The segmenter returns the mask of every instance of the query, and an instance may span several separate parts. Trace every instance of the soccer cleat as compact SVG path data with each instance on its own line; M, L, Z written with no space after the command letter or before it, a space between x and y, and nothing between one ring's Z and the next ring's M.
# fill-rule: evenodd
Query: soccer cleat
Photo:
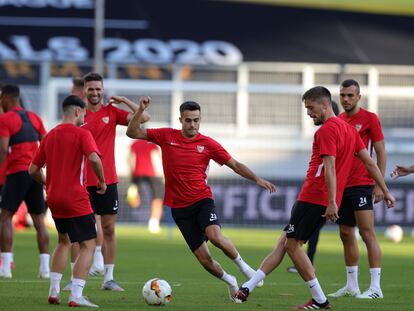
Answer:
M240 287L239 289L234 296L242 302L246 302L249 295L249 289L246 287Z
M72 280L70 280L63 289L63 291L71 291L72 289Z
M48 299L48 303L51 304L58 305L60 304L60 300L59 296L49 296Z
M125 290L114 280L110 280L102 284L102 289L107 290L113 291L117 291L120 292Z
M12 278L12 274L10 270L9 272L0 271L0 278L10 279Z
M49 295L48 300L49 304L56 304L56 305L60 304L60 300L59 293L57 293L56 289L50 289L49 291Z
M238 290L238 288L237 279L233 276L230 275L230 276L233 280L232 285L228 285L228 289L229 295L230 300L236 303L242 303L242 301L241 301L235 296Z
M327 309L331 309L331 306L328 300L325 301L327 302L321 303L316 302L312 297L308 302L302 305L296 306L296 309L299 310L310 310Z
M71 295L69 296L68 305L70 307L91 307L98 308L99 306L91 302L84 296L82 296L78 298L76 298Z
M291 266L287 268L287 272L292 273L298 273L297 269L295 268L297 267Z
M346 297L344 296L351 297L355 297L360 294L360 290L359 289L355 290L352 290L348 288L346 286L333 293L328 294L327 296L336 298L341 297Z
M104 274L104 269L101 269L93 265L90 269L89 272L89 276L99 276Z
M381 299L383 298L383 294L381 290L370 288L361 294L356 295L355 298L362 299Z
M251 268L248 269L244 271L241 272L249 279L251 279L255 273L256 271ZM261 281L255 285L257 286L255 287L262 287L264 285L264 281L263 280Z
M50 279L50 271L39 271L38 276L41 279Z

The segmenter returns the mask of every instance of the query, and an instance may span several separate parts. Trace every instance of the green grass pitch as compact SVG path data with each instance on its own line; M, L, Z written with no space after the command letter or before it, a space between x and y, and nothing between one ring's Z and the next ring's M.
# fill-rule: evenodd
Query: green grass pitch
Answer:
M225 284L211 276L200 266L185 244L180 234L176 229L168 233L166 229L159 235L150 235L144 227L119 226L117 230L118 240L118 252L115 273L116 280L125 288L125 292L108 292L100 289L102 279L96 277L88 279L84 294L105 310L151 310L155 308L146 305L141 294L142 287L147 280L154 277L163 278L169 282L173 291L173 301L162 309L168 310L187 311L220 310L291 310L292 306L306 302L310 296L308 289L298 275L286 273L286 267L290 265L290 260L287 256L280 267L265 279L265 287L254 290L246 304L238 305L229 301ZM370 301L362 301L351 298L331 299L334 310L374 310L378 311L407 310L414 310L414 240L407 235L401 243L395 244L383 239L383 234L379 233L383 254L382 288L385 296L384 300ZM49 281L36 279L39 260L37 254L34 231L31 229L24 232L16 232L14 249L16 268L13 272L13 279L9 280L0 279L0 310L60 310L67 307L68 292L61 292L62 305L58 306L48 306L47 300ZM345 276L342 253L342 247L336 230L332 231L324 230L321 235L315 260L318 278L325 292L329 293L335 291L345 284ZM223 227L224 234L233 240L245 260L256 268L271 249L280 233L281 228L272 230L240 229ZM234 264L214 247L210 245L213 256L219 261L227 272L236 275L240 284L245 280ZM369 275L366 250L361 242L360 247L360 286L362 291L369 286ZM51 229L51 250L56 242L56 234ZM62 282L62 288L70 276L67 269Z

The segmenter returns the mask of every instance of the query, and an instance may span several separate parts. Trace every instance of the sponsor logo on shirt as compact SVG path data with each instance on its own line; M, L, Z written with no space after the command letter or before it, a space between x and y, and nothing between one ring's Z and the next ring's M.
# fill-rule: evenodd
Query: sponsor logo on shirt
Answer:
M358 205L360 207L361 207L367 204L367 198L365 197L360 197L360 201Z
M295 229L293 224L289 224L286 232L288 233L292 233L296 230Z
M361 130L363 125L361 124L356 124L355 127L358 132Z
M108 124L109 122L109 117L107 116L108 117L103 117L102 120L105 124Z
M202 153L204 149L204 146L198 145L197 144L197 149L199 153Z
M209 221L211 222L217 220L217 215L214 213L210 213L210 217Z

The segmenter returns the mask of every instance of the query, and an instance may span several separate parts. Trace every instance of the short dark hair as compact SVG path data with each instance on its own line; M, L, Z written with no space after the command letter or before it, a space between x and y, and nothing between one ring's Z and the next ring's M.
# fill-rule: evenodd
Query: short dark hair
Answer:
M103 82L103 78L100 74L93 72L91 72L87 74L83 77L84 83L91 81L98 81Z
M200 110L201 112L201 108L200 106L197 102L193 101L186 101L180 105L180 112L181 114L185 111L187 110L192 111Z
M72 80L73 86L81 88L83 88L85 84L85 80L81 77L73 77Z
M348 80L344 80L341 84L342 87L346 87L355 86L357 89L358 93L360 93L360 87L359 83L355 80L351 79L346 79Z
M306 100L315 101L319 101L325 98L328 99L329 103L333 102L332 101L332 99L330 91L326 88L322 86L316 86L308 90L304 93L302 97L302 101L308 101Z
M20 94L20 90L18 86L17 85L7 84L6 84L1 87L1 94L4 95L9 96L15 98L19 98Z
M62 107L63 111L69 110L67 109L70 107L79 107L84 109L86 106L86 105L83 100L79 97L75 95L69 95L63 100Z
M334 101L331 101L332 107L332 109L334 113L336 116L338 115L340 111L339 110L338 104Z

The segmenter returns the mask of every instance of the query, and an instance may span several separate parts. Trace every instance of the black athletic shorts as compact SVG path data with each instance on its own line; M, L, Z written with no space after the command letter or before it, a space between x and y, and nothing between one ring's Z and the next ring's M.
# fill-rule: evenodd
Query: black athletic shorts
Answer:
M149 176L136 176L132 178L132 182L137 185L139 191L141 191L143 182L144 183L148 183L151 189L152 193L153 199L163 199L163 191L164 187L163 182L161 177Z
M100 215L109 215L118 213L119 205L118 195L117 184L111 184L107 186L107 191L102 195L95 192L98 190L96 186L87 187L87 191L89 192L89 196L92 208L95 214Z
M216 215L214 200L207 198L199 201L188 207L182 208L172 208L171 211L174 220L181 232L189 247L193 252L201 246L203 242L208 240L205 234L205 229L210 225L220 225L217 214Z
M23 171L8 175L7 176L2 191L1 208L9 211L13 214L16 212L23 200L26 204L29 214L40 214L45 213L47 207L45 203L43 191L43 186L34 180L27 171Z
M373 204L372 195L374 187L372 186L357 186L355 187L350 187L345 189L344 193L339 210L337 224L355 227L356 223L355 212L363 210L373 210Z
M96 238L97 234L96 233L96 224L94 214L90 214L71 218L57 218L53 217L57 231L62 234L66 234L67 233L70 239L71 243L87 241Z
M290 220L288 224L284 229L286 232L288 238L293 238L299 241L307 242L313 233L325 223L326 219L321 215L324 215L327 207L323 206L301 201L296 201L292 209L291 216Z

